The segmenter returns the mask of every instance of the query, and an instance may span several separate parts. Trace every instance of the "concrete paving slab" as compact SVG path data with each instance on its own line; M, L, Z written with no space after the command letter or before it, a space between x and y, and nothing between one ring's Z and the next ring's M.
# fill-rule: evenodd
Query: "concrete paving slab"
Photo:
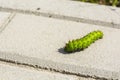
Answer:
M26 67L27 68L22 67L7 65L9 64L2 64L4 63L0 64L0 80L79 80L79 78L75 76L62 74L58 73L50 72L42 70L39 69L39 70ZM86 80L88 79L82 78L80 79ZM90 80L92 80L91 78Z
M12 18L13 17L13 13L1 12L0 13L0 32L3 30Z
M2 33L0 36L0 59L17 62L30 65L39 66L43 68L53 69L59 71L63 72L67 72L73 74L88 76L104 78L111 79L117 79L119 78L120 64L120 59L119 61L120 55L120 38L118 37L120 33L120 29L108 28L106 27L93 25L80 23L69 21L60 20L51 18L40 17L40 16L17 14ZM98 29L102 31L103 31L104 35L103 39L97 41L93 44L87 49L83 51L74 53L72 54L64 54L64 51L61 49L64 48L66 42L73 39L79 38L85 35L91 31L98 30Z
M111 27L120 28L119 25L120 27L120 15L116 13L120 13L120 8L116 8L112 9L110 9L114 7L109 7L97 5L88 3L84 3L76 1L64 0L58 1L60 0L28 0L30 1L26 0L0 0L0 7L6 9L7 11L11 10L21 12L33 13L34 14L53 17L56 18L60 18L69 20L78 21L86 23L94 24L98 25L102 25Z

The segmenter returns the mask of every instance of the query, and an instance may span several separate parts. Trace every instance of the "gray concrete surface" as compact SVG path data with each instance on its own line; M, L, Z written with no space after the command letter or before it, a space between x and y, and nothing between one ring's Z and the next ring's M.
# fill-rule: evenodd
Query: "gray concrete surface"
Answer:
M4 8L2 9L8 11L14 10L12 11L22 12L31 13L39 15L48 16L52 17L65 19L74 21L78 21L86 23L94 24L98 25L102 25L111 27L120 28L120 17L119 12L120 14L120 9L118 8L111 7L101 6L95 4L83 3L75 1L67 0L60 0L62 1L56 0L28 0L30 1L26 0L0 0L0 8Z
M75 76L62 74L58 73L50 72L38 69L35 69L27 67L26 68L24 67L15 66L0 62L0 80L86 80L85 78L80 78ZM88 80L92 80L93 79L88 79Z
M5 60L13 61L17 63L17 62L30 65L39 66L43 68L53 69L62 72L68 72L72 74L82 75L87 76L97 77L111 79L117 79L119 78L120 64L119 55L120 57L120 39L118 35L120 34L120 30L119 29L109 28L106 27L93 25L80 23L55 19L42 17L38 16L30 15L17 14L14 18L0 35L0 59ZM87 49L83 51L74 53L72 54L64 54L64 52L62 49L65 45L65 43L69 40L79 38L94 30L98 29L102 31L103 31L104 35L103 39L97 41L93 44Z

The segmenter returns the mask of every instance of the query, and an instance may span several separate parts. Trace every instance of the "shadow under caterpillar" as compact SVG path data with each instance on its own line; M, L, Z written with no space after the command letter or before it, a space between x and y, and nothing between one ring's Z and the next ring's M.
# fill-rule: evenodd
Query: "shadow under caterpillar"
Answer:
M65 47L64 50L66 52L70 52L68 53L75 52L81 50L83 50L87 48L93 43L97 40L103 38L103 32L99 30L95 31L89 33L85 36L79 39L73 40L68 42L68 44L67 42Z

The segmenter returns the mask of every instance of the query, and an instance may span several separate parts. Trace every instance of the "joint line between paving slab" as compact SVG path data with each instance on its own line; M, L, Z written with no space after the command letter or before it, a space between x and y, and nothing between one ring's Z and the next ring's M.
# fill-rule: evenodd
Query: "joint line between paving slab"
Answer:
M43 66L42 64L47 63L49 62L51 65L52 63L54 67L54 62L51 62L48 61L35 58L32 58L32 61L31 58L32 57L28 57L16 54L12 53L4 52L0 52L0 61L9 62L9 63L21 65L35 68L38 69L36 68L40 69L47 70L55 72L58 72L64 74L75 75L80 77L89 78L99 79L106 80L106 78L97 76L93 75L95 76L91 75L87 75L89 74L85 75L85 74L72 72L67 70L68 71L64 70L59 69L61 70L59 70L55 68L49 67L52 66L48 64L47 66L47 64ZM39 61L40 63L41 64L37 64L36 61Z
M50 13L40 12L36 11L22 10L18 9L6 8L0 7L1 12L2 11L9 12L13 11L11 12L15 12L27 14L33 14L34 15L47 17L52 18L65 20L79 22L91 24L96 25L104 26L114 28L120 29L120 26L119 28L120 24L116 24L112 22L107 22L95 20L80 18L74 17L63 15L56 14Z
M4 21L4 24L3 22L0 28L0 32L1 34L3 30L4 30L14 17L15 15L15 13L11 13L9 17Z
M10 65L10 66L19 67L19 68L25 68L26 69L34 70L34 71L37 70L37 71L47 71L47 72L51 72L51 73L59 73L59 72L54 72L49 70L45 70L46 69L36 68L32 66L27 66L27 65L24 65L19 63L11 62L10 61L5 61L0 59L0 63L2 63L2 64ZM74 80L81 80L81 78L85 78L85 80L86 80L87 78L84 77L76 76L76 75L72 75L70 74L70 75L69 74L65 74L65 75L74 76L78 78ZM93 78L88 78L88 79L90 79L90 80L95 80ZM60 73L61 74L61 73ZM63 75L64 75L64 74Z
M68 72L64 71L59 71L55 69L49 68L50 69L43 67L41 67L37 65L32 65L24 63L19 63L21 62L14 61L3 59L0 58L0 61L5 62L12 65L15 65L23 67L28 67L36 69L41 69L42 71L42 69L47 71L61 73L62 74L75 76L79 78L81 77L86 78L90 79L89 78L93 79L102 80L106 80L108 79L100 77L94 76L94 77L87 75L87 76L73 73Z
M19 54L15 54L14 52L0 52L0 60L2 61L9 62L14 64L18 64L22 65L29 66L36 68L47 70L53 71L54 72L58 72L64 74L74 75L87 78L102 79L118 79L119 77L119 72L107 71L96 69L92 68L88 68L84 66L85 67L79 66L77 67L73 65L74 66L67 64L67 65L63 63L60 63L56 66L55 67L56 63L57 62L45 60L32 57L23 56ZM96 76L95 74L98 72L100 73L102 72L103 74L103 72L107 74L110 74L105 76L101 74L100 74ZM74 67L73 71L70 71L72 70L66 68L65 66L71 66L71 68ZM94 69L95 73L89 74L89 72L93 71ZM73 72L77 69L74 68L77 68L79 72ZM86 69L87 71L87 72L85 71ZM110 75L112 76L109 76Z

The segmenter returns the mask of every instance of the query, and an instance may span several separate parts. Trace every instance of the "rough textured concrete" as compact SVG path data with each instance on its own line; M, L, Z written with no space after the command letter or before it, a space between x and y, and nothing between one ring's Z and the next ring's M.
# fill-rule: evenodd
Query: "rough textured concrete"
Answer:
M3 30L12 18L14 13L1 12L0 13L0 32Z
M42 70L39 69L39 70L26 67L26 68L23 67L13 66L5 64L4 64L0 62L0 80L62 80L60 79L65 80L85 80L87 79L83 78L78 79L80 78L75 76L69 75L67 75L58 73L50 72ZM90 80L92 80L91 78Z
M17 62L33 65L35 66L36 65L45 68L51 68L63 72L61 71L69 72L73 74L78 74L80 75L102 77L110 79L118 79L119 75L120 67L120 62L119 58L120 54L120 39L117 34L120 34L120 30L118 29L111 28L107 28L100 26L93 25L80 23L69 21L59 20L50 18L46 18L37 16L26 15L18 14L15 17L8 26L2 33L0 36L0 58L6 60L11 60ZM64 51L60 48L63 48L68 40L79 38L94 30L98 30L96 29L102 30L104 34L104 38L98 41L97 41L93 44L87 49L83 51L74 53L72 54L64 54Z
M120 27L120 17L119 12L120 14L120 9L118 8L109 7L96 5L95 4L83 3L75 1L65 0L60 0L62 1L56 0L28 0L30 1L26 0L0 0L0 5L1 7L6 9L7 10L11 10L23 12L27 12L29 13L31 12L35 14L39 14L45 16L49 16L59 18L63 18L68 20L81 21L81 22L94 24L101 25L109 26L113 27L120 28L119 25ZM34 13L37 12L39 13Z

